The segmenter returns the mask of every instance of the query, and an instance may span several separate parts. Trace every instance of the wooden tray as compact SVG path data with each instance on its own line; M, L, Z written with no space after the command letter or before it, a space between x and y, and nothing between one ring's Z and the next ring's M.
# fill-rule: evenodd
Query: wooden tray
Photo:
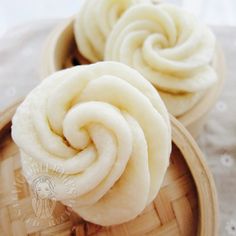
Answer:
M0 235L3 236L17 235L21 236L28 235L32 236L45 235L74 235L123 236L134 235L138 236L149 235L153 235L158 236L162 235L175 236L179 235L190 236L198 235L203 236L213 236L217 235L217 204L215 186L210 172L207 167L201 152L196 143L181 124L176 119L171 118L173 134L172 136L173 144L173 149L171 155L171 162L167 172L161 189L154 202L147 207L142 214L130 222L120 225L112 227L101 227L84 221L70 209L57 202L55 203L51 215L46 218L37 218L34 206L34 196L21 173L21 167L19 155L19 150L13 142L10 135L11 119L17 106L16 104L0 115L0 224Z
M73 66L77 64L89 64L89 61L82 57L78 51L75 41L73 31L73 18L72 18L58 26L55 30L49 37L45 45L45 48L43 53L41 69L41 77L44 78L49 75L59 70ZM225 62L223 53L220 47L217 45L216 55L213 62L213 65L218 75L219 79L218 83L210 89L204 97L190 110L184 114L178 117L178 120L188 129L192 136L196 138L200 134L209 112L216 102L222 89L224 83L225 77Z

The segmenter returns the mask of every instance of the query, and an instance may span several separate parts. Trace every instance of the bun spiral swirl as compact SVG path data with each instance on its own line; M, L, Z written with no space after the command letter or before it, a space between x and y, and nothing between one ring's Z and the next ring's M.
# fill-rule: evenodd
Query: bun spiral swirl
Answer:
M84 0L77 15L76 15L74 27L74 33L77 45L80 52L83 56L91 62L95 62L103 60L104 56L104 52L106 40L112 29L123 13L131 6L140 3L151 3L151 0L99 0L99 4L97 0Z
M23 103L19 106L13 119L12 134L14 140L20 149L24 175L31 186L34 178L32 171L28 171L27 167L36 166L40 171L40 165L45 167L47 174L55 182L54 198L68 205L73 200L72 208L82 217L88 221L102 225L112 225L122 223L135 217L155 198L160 187L169 162L169 158L171 147L171 134L168 114L164 105L155 89L136 71L125 65L115 62L102 62L94 64L74 67L54 74L46 79L27 96ZM67 178L72 185L67 192L63 179Z
M155 5L141 4L128 9L123 15L114 27L108 38L105 51L105 60L112 60L124 63L136 69L157 88L167 107L172 114L177 116L182 114L188 110L203 96L204 92L216 82L217 78L216 74L210 64L213 58L215 47L215 39L210 30L193 16L181 9L172 5L164 4Z

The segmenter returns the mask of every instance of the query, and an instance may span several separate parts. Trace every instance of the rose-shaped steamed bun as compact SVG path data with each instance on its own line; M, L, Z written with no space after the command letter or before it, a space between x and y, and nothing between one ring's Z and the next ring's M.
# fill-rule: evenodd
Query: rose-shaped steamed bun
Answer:
M89 0L83 0L78 13L76 16L74 26L74 33L77 45L80 52L83 56L91 62L95 62L103 60L105 44L108 36L113 27L119 19L122 14L131 6L140 3L151 3L151 0Z
M151 84L147 81L136 71L125 65L114 62L102 62L85 66L79 66L56 73L46 79L27 96L23 103L19 106L13 119L12 134L14 140L20 149L24 175L31 186L34 177L32 171L28 171L28 167L33 166L40 170L40 166L46 166L47 175L55 182L54 198L68 205L73 198L72 208L83 218L94 223L102 225L110 225L122 223L136 217L156 196L161 184L168 165L171 146L171 134L168 114L164 105L158 94ZM65 186L65 180L73 185Z
M190 14L179 8L168 4L151 5L145 4L141 4L131 8L126 11L114 27L108 38L105 51L105 60L112 60L122 62L136 69L158 89L169 110L173 115L178 116L184 113L193 107L210 87L216 82L217 78L216 74L210 64L213 58L215 47L215 38L209 29Z

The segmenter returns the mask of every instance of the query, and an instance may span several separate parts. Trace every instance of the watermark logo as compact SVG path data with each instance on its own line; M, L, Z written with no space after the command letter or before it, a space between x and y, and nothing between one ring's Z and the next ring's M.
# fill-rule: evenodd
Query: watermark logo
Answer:
M23 175L21 170L15 177L14 189L12 190L12 194L13 206L17 213L17 215L32 227L48 226L49 227L63 223L69 220L69 218L72 212L71 208L74 203L73 199L67 201L67 206L63 205L63 204L56 200L56 180L63 184L63 189L69 193L76 191L75 185L68 175L64 174L63 170L58 171L59 167L55 167L55 170L49 170L55 174L52 176L48 174L49 169L47 166L31 165L24 170L24 174L26 178ZM24 206L22 206L22 201L26 200L30 199L30 201L26 201L27 203L26 208L31 208L33 214L26 210L24 210ZM30 187L26 180L27 176L32 178L31 179Z
M48 218L52 216L54 210L56 205L54 189L55 188L55 184L53 180L48 176L46 176L42 175L33 180L32 191L33 189L32 206L36 217L41 218Z

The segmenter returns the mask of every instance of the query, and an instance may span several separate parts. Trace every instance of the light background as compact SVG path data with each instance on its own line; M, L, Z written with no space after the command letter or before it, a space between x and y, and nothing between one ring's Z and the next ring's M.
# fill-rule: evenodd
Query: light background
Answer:
M13 27L31 21L39 20L43 19L60 18L67 17L74 14L78 10L81 0L0 0L0 36L1 36ZM236 25L236 0L165 0L167 1L183 5L183 7L194 13L202 19L208 24L213 25Z

